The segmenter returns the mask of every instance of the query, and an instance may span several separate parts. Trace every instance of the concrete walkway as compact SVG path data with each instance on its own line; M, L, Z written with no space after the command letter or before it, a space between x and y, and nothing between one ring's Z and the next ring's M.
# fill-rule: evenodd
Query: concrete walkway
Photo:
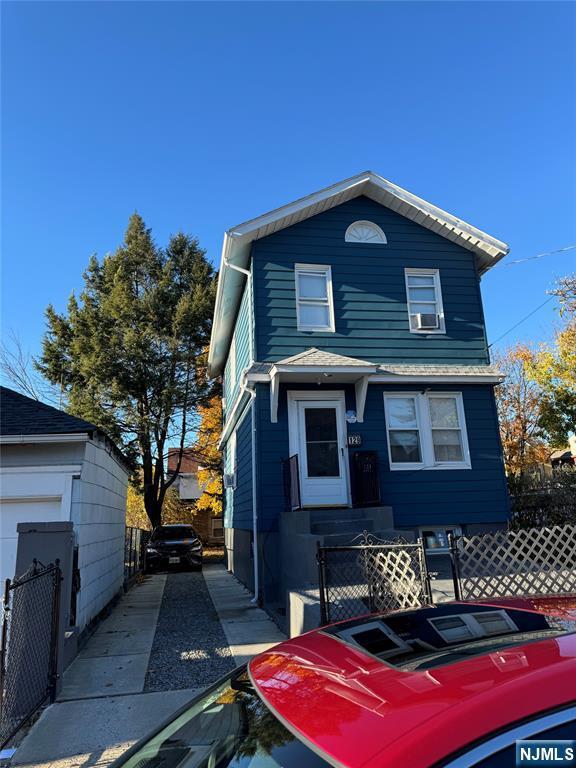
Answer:
M155 575L134 586L97 630L64 674L58 701L46 710L24 739L10 764L34 768L103 768L164 719L192 698L200 688L143 692L166 583L166 575ZM209 565L204 568L204 578L236 666L247 661L251 657L286 638L265 613L251 602L252 596L223 566Z
M225 570L224 566L214 565L205 567L203 573L209 593L221 623L233 657L237 666L247 662L253 656L286 639L285 635L261 608L252 602L253 595Z
M20 745L11 761L11 765L27 765L36 768L89 768L106 766L161 721L189 700L196 693L196 689L142 693L167 576L157 575L146 579L132 588L101 625L63 675L62 687L57 703L47 708Z

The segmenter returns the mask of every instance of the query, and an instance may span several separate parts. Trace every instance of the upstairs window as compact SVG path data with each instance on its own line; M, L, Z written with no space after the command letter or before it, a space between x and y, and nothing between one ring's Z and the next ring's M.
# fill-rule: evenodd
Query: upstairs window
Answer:
M331 266L300 264L295 264L297 315L297 326L299 331L326 331L331 332L335 331L331 271Z
M441 292L439 270L435 269L414 269L410 268L405 270L406 289L410 331L416 333L430 334L445 333L445 323Z
M392 470L411 469L467 469L471 468L462 397L460 393L386 393L384 397L390 466Z
M345 242L374 244L387 244L387 239L385 234L379 226L371 221L360 220L351 224L347 229L345 235Z

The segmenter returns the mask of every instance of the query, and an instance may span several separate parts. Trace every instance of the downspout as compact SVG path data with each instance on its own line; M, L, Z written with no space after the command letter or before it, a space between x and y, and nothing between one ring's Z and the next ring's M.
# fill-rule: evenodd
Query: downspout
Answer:
M245 380L240 383L240 390L248 393L250 397L252 439L251 440L252 482L252 517L253 526L254 596L251 603L259 604L259 564L258 541L258 520L256 474L256 431L255 404L256 393L255 389L247 384ZM224 264L228 267L245 275L248 281L251 326L255 322L254 316L253 297L251 279L251 271L233 264L224 256ZM254 344L253 331L251 327L249 340L250 348L250 364L254 363Z
M256 473L256 435L255 404L256 393L255 389L243 381L240 386L242 391L248 392L250 398L252 439L251 440L252 480L252 511L253 533L254 587L254 596L251 602L257 604L259 601L259 566L258 543L258 523L257 500Z

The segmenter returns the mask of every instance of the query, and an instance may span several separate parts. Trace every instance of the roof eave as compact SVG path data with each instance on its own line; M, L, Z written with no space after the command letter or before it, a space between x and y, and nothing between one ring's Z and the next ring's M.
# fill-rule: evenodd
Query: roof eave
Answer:
M208 362L208 376L215 377L222 373L227 353L227 342L232 332L241 297L241 287L247 278L229 267L230 263L245 268L249 262L252 242L347 201L364 194L404 216L475 253L480 277L509 252L508 245L370 171L366 171L273 210L229 229L224 236L221 259L220 276L218 284ZM237 290L230 293L234 279ZM228 290L229 302L226 307L226 294ZM323 210L313 210L315 206L321 206Z

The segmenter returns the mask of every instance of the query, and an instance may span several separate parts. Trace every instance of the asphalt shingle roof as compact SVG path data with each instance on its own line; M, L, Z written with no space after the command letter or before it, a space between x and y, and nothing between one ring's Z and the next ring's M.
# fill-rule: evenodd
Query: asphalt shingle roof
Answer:
M342 366L369 367L376 367L376 364L359 359L332 353L315 348L312 348L293 356L281 360L276 363L278 365L317 366L337 367Z
M99 430L95 425L5 387L0 387L0 436L17 435L29 435L91 433Z

